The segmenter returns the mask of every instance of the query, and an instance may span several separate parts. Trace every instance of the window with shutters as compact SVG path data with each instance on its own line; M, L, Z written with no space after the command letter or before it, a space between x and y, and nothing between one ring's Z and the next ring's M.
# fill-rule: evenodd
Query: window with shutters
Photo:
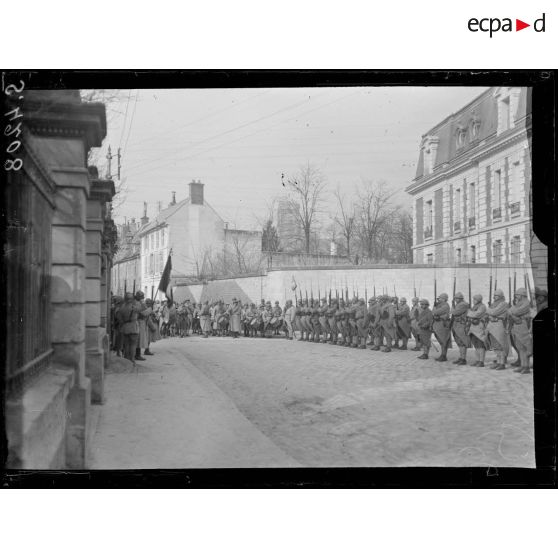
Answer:
M433 222L433 207L432 200L428 200L425 205L425 223L426 225L424 233L425 239L432 238L432 232L433 232L432 228Z
M521 263L521 240L520 236L514 236L511 241L510 245L510 249L511 263L513 264L517 264Z
M434 257L433 253L428 253L426 256L426 263L429 264L433 264L434 262Z
M475 228L476 226L476 192L475 183L469 183L469 197L468 210L469 214L468 225L470 229Z
M462 252L461 248L457 248L459 249L456 249L455 256L456 262L457 264L461 264L462 262Z
M471 245L470 248L470 263L476 263L476 247L475 245Z
M495 242L494 240L492 247L492 251L493 263L498 264L502 263L503 250L501 249L503 248L501 240L496 240Z
M492 211L493 220L501 219L502 215L502 211L501 207L502 201L502 183L501 170L496 170L494 173L493 196L494 204Z
M455 214L454 221L454 233L459 233L461 230L461 221L460 223L462 207L461 204L462 203L461 196L461 189L457 188L454 193L454 216Z

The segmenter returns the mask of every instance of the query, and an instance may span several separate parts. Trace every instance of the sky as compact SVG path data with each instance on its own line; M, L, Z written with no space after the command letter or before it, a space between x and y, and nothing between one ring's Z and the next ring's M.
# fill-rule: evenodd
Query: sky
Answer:
M319 169L327 181L322 216L324 223L335 211L335 202L332 192L339 187L348 199L363 180L384 181L394 194L393 202L410 208L411 197L403 191L414 178L421 136L440 121L482 93L487 88L459 87L322 87L324 88L119 90L118 99L107 107L107 138L96 154L101 176L106 172L106 152L110 144L113 157L121 147L121 181L116 180L116 157L112 161L112 176L118 186L121 182L126 194L115 204L114 217L117 223L142 216L144 200L148 205L147 215L152 218L156 215L158 201L166 208L175 190L177 202L188 196L188 183L195 179L205 183L205 199L231 227L257 229L274 198L285 195L281 177L294 175L300 167L309 163Z

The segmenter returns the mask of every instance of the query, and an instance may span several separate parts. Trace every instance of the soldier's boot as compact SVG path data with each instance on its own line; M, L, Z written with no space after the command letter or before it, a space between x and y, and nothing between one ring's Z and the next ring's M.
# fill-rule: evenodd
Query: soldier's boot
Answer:
M529 374L530 372L529 361L529 357L530 355L526 352L521 351L523 352L520 352L520 357L521 365L520 373L525 374Z
M387 337L386 338L386 343L382 350L382 352L391 352L392 341L391 338Z
M428 359L429 357L429 347L423 347L422 350L422 354L417 358L420 359Z
M357 336L353 336L352 339L352 347L354 348L358 348L358 338Z
M439 362L446 362L447 360L447 344L445 347L441 347L441 354L438 358L434 359Z
M465 350L467 350L463 347L459 346L459 356L454 362L453 360L453 364L462 365L460 364L466 363L465 356Z
M505 356L503 352L501 352L499 356L499 363L497 367L496 366L496 370L502 370L506 369L505 362Z
M477 367L484 367L485 365L484 363L486 350L481 348L482 349L478 349L478 358Z
M402 337L402 344L400 348L402 350L407 350L408 348L408 338L404 337L403 339Z
M145 358L141 356L141 348L137 347L135 353L135 360L143 361L146 360Z

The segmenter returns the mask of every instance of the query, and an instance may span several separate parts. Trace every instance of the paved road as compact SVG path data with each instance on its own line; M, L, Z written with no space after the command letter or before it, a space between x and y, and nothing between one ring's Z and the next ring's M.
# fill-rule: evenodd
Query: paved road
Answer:
M418 360L416 351L395 351L388 354L326 345L276 339L189 338L160 340L153 348L156 355L137 365L137 372L107 376L107 404L102 408L93 450L93 468L193 467L386 466L452 466L535 467L532 377L507 370L499 371ZM450 360L457 357L450 349Z

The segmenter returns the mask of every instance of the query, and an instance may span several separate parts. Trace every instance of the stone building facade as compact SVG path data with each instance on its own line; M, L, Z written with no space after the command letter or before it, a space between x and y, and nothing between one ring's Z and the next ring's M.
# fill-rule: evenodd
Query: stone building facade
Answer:
M82 103L78 91L29 91L24 94L20 158L24 161L21 170L7 173L5 204L8 221L5 258L6 353L5 364L6 417L8 468L36 469L87 468L89 442L91 434L90 405L104 401L104 373L108 360L110 273L117 232L110 216L110 202L114 194L114 182L99 179L95 169L87 167L87 156L91 147L100 146L106 134L105 106L99 103Z
M141 287L140 252L140 241L138 237L138 233L142 225L147 222L147 218L143 218L139 223L134 218L118 227L118 249L115 255L111 276L112 280L111 288L113 294L123 296L126 291L132 292L135 284L136 290Z
M261 232L257 232L229 229L222 217L205 201L204 184L199 181L192 181L189 185L189 196L177 202L175 192L168 207L159 212L152 221L144 223L137 233L137 237L140 243L140 263L141 285L147 298L153 293L155 297L162 297L156 292L169 254L172 249L172 284L188 278L214 274L221 275L230 267L238 266L238 261L244 262L261 261Z
M531 92L529 88L507 87L495 87L489 89L470 103L435 126L422 137L416 177L406 190L413 198L413 262L419 264L453 265L478 263L519 265L530 263L531 244L538 241L531 234L531 160L530 151L531 129Z

